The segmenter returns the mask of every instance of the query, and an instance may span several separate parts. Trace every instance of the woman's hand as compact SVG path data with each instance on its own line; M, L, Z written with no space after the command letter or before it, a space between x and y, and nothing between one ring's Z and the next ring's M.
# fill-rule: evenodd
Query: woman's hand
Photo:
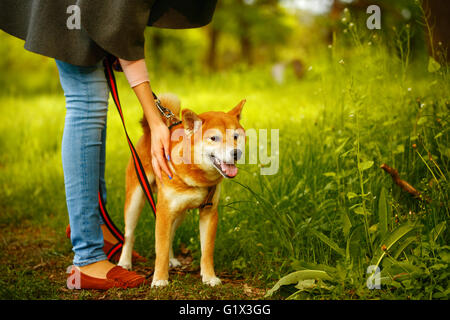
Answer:
M153 170L156 176L162 181L162 171L168 175L169 179L172 179L172 175L169 169L167 164L166 159L170 161L170 155L169 157L170 148L169 150L170 142L170 133L168 127L161 121L152 121L154 122L149 122L151 134L151 146L152 164Z

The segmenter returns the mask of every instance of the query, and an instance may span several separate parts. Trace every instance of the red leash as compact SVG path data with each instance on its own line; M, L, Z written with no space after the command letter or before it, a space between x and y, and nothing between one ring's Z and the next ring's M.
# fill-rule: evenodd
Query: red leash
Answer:
M141 161L135 148L129 137L126 127L118 94L117 86L113 70L113 64L115 57L109 56L104 59L105 74L110 91L115 104L120 116L131 153L137 177L155 216L156 216L156 207L151 188ZM99 201L99 209L102 217L107 227L118 241L117 244L112 247L107 254L108 259L110 259L122 248L124 241L124 237L122 233L113 222L107 211L102 198L100 187L99 189L98 195ZM156 100L157 96L153 93Z

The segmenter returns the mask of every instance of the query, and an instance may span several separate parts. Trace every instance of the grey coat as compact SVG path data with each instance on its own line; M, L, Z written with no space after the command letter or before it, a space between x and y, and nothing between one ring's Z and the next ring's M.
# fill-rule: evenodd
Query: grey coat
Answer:
M217 0L0 0L0 29L25 41L25 49L37 53L80 66L87 66L96 64L108 53L127 60L136 60L144 58L144 30L146 26L151 26L165 28L192 28L204 26L211 21ZM67 10L72 5L76 5L75 10Z

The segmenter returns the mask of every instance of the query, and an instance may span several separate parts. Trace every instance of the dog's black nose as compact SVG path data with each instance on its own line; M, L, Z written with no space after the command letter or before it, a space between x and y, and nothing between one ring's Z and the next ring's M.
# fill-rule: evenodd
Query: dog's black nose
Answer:
M234 159L234 160L238 160L240 159L242 155L242 151L239 149L235 149L231 151L231 154Z

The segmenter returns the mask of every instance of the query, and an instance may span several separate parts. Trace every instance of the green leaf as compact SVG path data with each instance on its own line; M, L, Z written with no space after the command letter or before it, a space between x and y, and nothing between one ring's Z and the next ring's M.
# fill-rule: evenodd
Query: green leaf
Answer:
M325 190L332 190L336 189L335 184L336 183L330 182L322 189Z
M449 253L446 251L441 251L439 254L444 262L449 263L450 263L450 253Z
M318 238L336 252L342 256L345 257L345 251L342 249L334 242L326 236L323 234L315 230L311 229L310 231L312 234Z
M373 233L377 231L379 227L379 226L378 222L377 224L375 224L369 227L368 231L370 232L368 233Z
M435 293L433 293L433 299L443 299L447 298L447 295L443 293L437 292Z
M295 260L291 265L293 269L298 270L318 270L323 271L332 276L337 272L337 268L328 265L313 263L308 262L301 260Z
M354 211L356 214L365 215L371 215L371 211L370 213L367 209L363 210L365 209L361 206L359 206L355 208Z
M384 187L382 187L379 198L378 207L379 225L379 229L381 237L382 239L385 236L388 230L388 205L386 197L386 191Z
M388 275L388 274L392 275L394 280L398 281L402 281L407 279L411 279L412 274L418 275L419 274L423 274L423 270L420 268L414 265L409 261L397 261L388 266L389 267L384 268L382 272L381 271L381 276Z
M362 171L366 170L372 167L374 163L374 161L363 161L365 162L360 162L358 165L359 170Z
M437 139L441 137L441 135L442 137L444 132L440 132L434 136L434 139Z
M304 182L304 180L299 180L296 185L293 189L290 194L290 196L297 196L299 192L301 187L303 186Z
M303 280L298 282L298 284L294 287L300 290L303 290L313 288L315 283L315 279L306 279L308 280Z
M433 241L435 242L439 236L446 228L446 221L443 221L434 228L433 229L431 232L432 238L433 236Z
M428 119L426 117L422 117L417 121L417 125L422 125L428 122Z
M435 264L428 268L431 270L442 270L442 269L446 270L448 266L449 265L445 264L437 263L439 264Z
M328 177L332 177L336 176L336 173L334 172L327 172L323 174L324 176Z
M336 148L335 151L336 154L340 154L340 153L347 143L350 138L348 138L344 140L342 144L341 142L341 145Z
M404 152L405 148L403 144L401 144L397 146L393 152L395 154L405 153Z
M329 280L333 280L325 271L315 270L301 270L289 274L282 278L275 284L273 288L266 293L265 297L269 297L273 295L280 287L286 285L295 284L299 285L299 282L306 280L314 279Z
M429 58L428 67L428 72L433 73L437 71L441 68L441 66L434 58L430 56Z
M358 195L356 193L352 192L348 192L347 195L348 200L350 200L356 197L358 197Z
M307 279L309 280L305 280L299 281L299 283L294 287L300 290L297 291L297 292L290 296L285 299L287 300L294 299L300 292L311 289L315 288L319 288L323 290L328 290L328 291L332 290L335 286L329 286L319 280L318 282L314 279Z
M401 240L412 231L418 229L418 226L410 222L408 222L403 225L397 228L387 235L382 239L381 244L376 250L375 254L372 259L371 265L379 266L382 260L390 249L393 246ZM385 249L383 251L382 247Z
M412 236L403 241L401 245L397 248L394 254L392 255L394 259L397 259L400 255L410 244L416 240L416 237L414 236Z
M343 232L345 237L347 238L351 229L352 225L351 221L350 220L346 211L342 210L341 216L342 220Z

